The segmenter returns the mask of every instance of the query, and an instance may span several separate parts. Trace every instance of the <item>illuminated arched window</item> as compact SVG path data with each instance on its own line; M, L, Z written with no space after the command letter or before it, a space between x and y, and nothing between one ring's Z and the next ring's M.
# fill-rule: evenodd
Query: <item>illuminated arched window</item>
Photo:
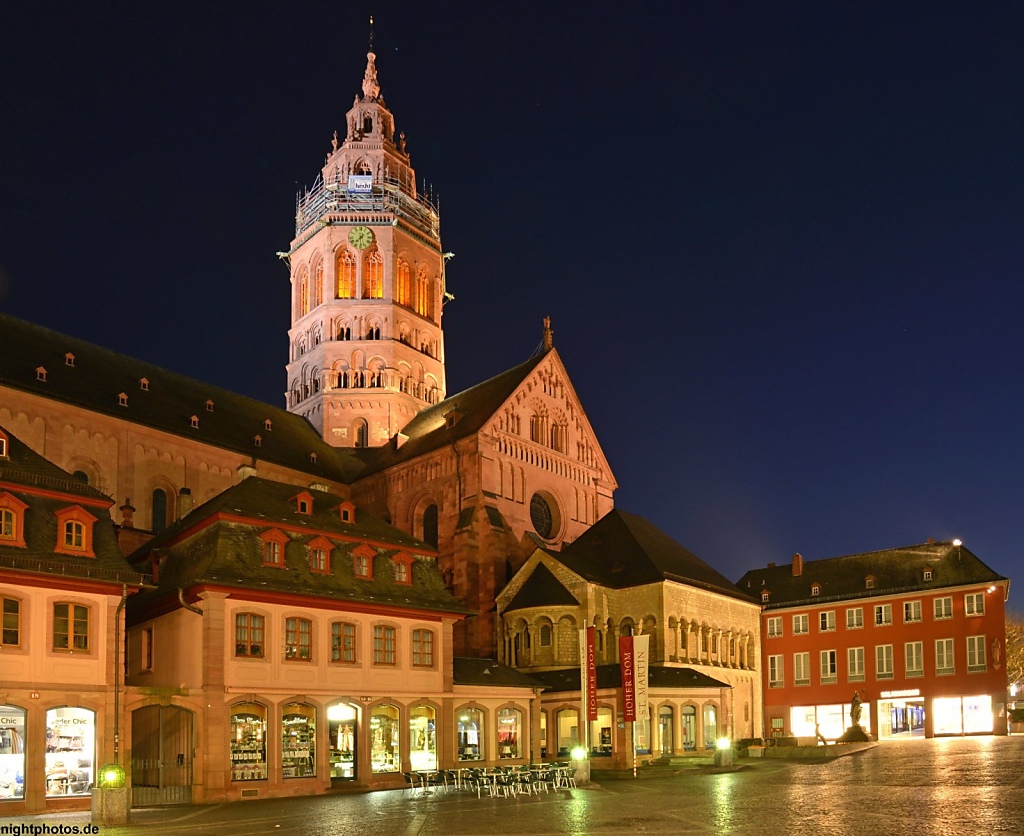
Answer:
M358 419L355 424L355 447L368 447L368 425L365 419Z
M384 265L382 256L378 250L373 250L367 254L364 265L364 298L377 299L383 299L383 271Z
M430 285L427 273L426 268L421 266L418 271L417 277L415 307L416 312L426 317L430 317Z
M356 258L349 250L344 250L339 256L337 264L337 298L355 298L356 292Z
M395 298L398 304L408 307L411 307L411 270L409 264L401 258L398 262Z
M309 279L307 274L303 272L300 277L299 282L299 316L303 316L309 313Z
M318 261L314 269L313 298L313 307L319 306L323 300L323 261Z

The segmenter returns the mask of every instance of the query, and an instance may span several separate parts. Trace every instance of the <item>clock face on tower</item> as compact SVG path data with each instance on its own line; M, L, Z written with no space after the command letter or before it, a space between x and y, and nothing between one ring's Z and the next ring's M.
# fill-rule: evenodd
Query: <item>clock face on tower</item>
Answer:
M364 226L356 226L351 229L348 236L349 243L354 247L360 250L367 248L373 242L374 238L372 231L368 228Z

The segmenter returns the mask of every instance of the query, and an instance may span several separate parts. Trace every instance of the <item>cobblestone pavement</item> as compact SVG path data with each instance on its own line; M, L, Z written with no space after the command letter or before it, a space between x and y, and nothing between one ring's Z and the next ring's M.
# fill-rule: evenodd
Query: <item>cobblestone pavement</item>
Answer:
M451 836L582 834L858 834L1024 834L1024 736L895 741L830 762L739 761L739 771L714 774L708 769L640 779L597 774L592 787L540 795L490 799L467 793L419 795L401 791L133 811L132 826L100 828L103 836L161 836L201 830L205 836L254 836L267 833L323 836ZM0 825L11 823L86 824L87 814L66 813L0 820Z

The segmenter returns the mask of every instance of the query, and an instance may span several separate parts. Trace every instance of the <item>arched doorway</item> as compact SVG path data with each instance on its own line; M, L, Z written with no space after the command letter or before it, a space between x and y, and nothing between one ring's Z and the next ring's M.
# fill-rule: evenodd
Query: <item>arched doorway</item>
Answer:
M332 784L354 780L357 776L357 709L352 705L345 703L338 703L328 707L327 711L329 746L329 765Z
M194 737L194 714L182 707L153 705L140 708L132 712L132 807L192 803Z

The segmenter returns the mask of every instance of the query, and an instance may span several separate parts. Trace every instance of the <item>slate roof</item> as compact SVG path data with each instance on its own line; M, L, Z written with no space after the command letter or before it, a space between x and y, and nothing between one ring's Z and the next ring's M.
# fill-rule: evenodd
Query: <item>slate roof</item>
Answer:
M0 539L0 578L5 569L24 573L76 578L116 584L140 585L145 578L131 568L119 550L114 526L109 511L110 500L97 490L66 472L35 452L4 428L8 439L8 457L0 459L0 492L9 492L28 505L23 515L25 548L5 545ZM59 531L56 512L78 504L96 519L92 533L93 557L55 553Z
M453 662L453 680L456 685L537 688L542 687L542 683L532 677L492 659L485 659L461 657L454 657Z
M136 613L149 602L177 595L178 587L211 584L261 592L281 593L465 615L470 611L457 602L445 586L431 547L357 507L353 524L342 523L338 509L344 497L319 490L305 490L313 497L313 514L299 514L293 497L304 490L292 485L252 476L200 506L132 554L129 559L137 566L147 565L154 551L161 556L158 590L137 596L132 602ZM284 568L263 564L264 544L258 534L277 528L290 537L284 548ZM321 535L328 537L333 547L329 574L319 573L309 569L307 542ZM355 577L351 551L364 542L376 548L371 579ZM396 583L391 558L400 551L422 557L412 562L412 585ZM220 519L202 528L201 523L226 514L241 521Z
M437 404L422 411L407 424L400 434L405 437L399 447L394 438L384 447L364 449L358 452L367 467L360 477L383 470L395 464L412 459L454 443L479 431L516 389L548 354L542 353L500 374L452 396ZM451 413L459 413L460 417L450 427L446 418Z
M649 679L648 688L732 688L729 684L720 681L692 668L680 667L650 666L648 670ZM544 685L546 691L555 692L580 691L581 673L579 667L563 669L538 672L531 672L530 676ZM620 666L616 663L596 666L597 688L617 688L622 686Z
M680 582L749 602L755 600L702 560L645 519L616 508L600 519L564 550L550 555L587 581L611 588L620 589L667 580Z
M275 407L52 330L0 313L0 385L9 387L232 451L247 459L254 457L315 476L348 482L358 477L363 465L351 450L338 449L326 444L305 418ZM46 381L37 380L36 368L46 368ZM119 394L127 394L127 406L120 406ZM67 365L65 355L74 354L74 366ZM139 381L148 379L148 390L143 390ZM198 427L192 427L191 416L198 417ZM253 442L257 434L262 439L259 447ZM207 401L213 401L213 412L207 409ZM316 453L316 463L310 461L310 453ZM271 430L264 428L269 418Z
M554 575L547 566L542 563L538 563L529 577L510 602L505 612L532 607L563 606L579 606L580 602L576 598Z
M793 577L791 563L752 570L739 579L738 586L759 598L764 588L771 594L765 608L770 609L798 604L850 598L871 597L911 591L925 591L970 584L989 583L1008 580L987 566L967 548L948 542L936 542L818 560L805 560L801 575ZM870 575L876 579L874 588L866 589L866 578ZM820 595L811 596L811 584L820 584ZM928 567L933 573L931 581L924 581L924 571Z

